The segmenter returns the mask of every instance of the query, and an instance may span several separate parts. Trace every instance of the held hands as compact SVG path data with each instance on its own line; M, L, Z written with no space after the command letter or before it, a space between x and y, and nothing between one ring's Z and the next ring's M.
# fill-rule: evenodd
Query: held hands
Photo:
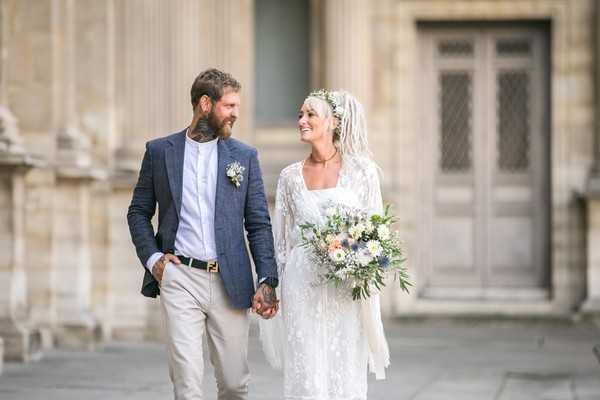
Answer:
M265 319L269 319L275 316L279 308L279 300L277 300L276 292L274 288L263 282L258 288L253 298L252 305L252 310L261 316Z
M163 274L167 263L169 262L173 263L177 265L181 264L181 261L175 255L171 254L165 254L159 258L155 263L152 269L152 275L160 285L162 281Z

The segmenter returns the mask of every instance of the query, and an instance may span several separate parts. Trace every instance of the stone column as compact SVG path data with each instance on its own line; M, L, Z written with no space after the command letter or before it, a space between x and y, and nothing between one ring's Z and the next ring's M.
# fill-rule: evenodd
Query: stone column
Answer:
M585 314L594 315L600 322L600 227L600 191L589 191L587 199L587 226L588 224L587 238L587 298L583 305L582 310Z
M15 140L19 139L16 120L7 109L0 103L0 142L2 146L0 150L0 218L3 228L0 232L0 243L3 243L3 250L0 256L0 372L3 359L15 361L27 361L38 358L41 354L41 337L38 330L30 328L27 300L27 277L24 265L25 198L24 185L24 173L34 165Z
M55 291L56 311L55 339L58 345L68 347L92 349L98 338L99 333L97 321L91 310L92 283L91 279L90 208L90 188L93 181L101 178L101 174L92 168L90 142L88 138L80 128L77 110L77 82L76 25L76 2L72 0L55 0L52 4L53 31L55 51L54 57L55 75L55 116L58 128L57 139L56 182L54 194L52 249L52 261L55 272L53 286Z
M76 79L76 112L78 125L83 134L91 139L90 155L94 166L102 166L95 171L103 173L114 166L113 154L116 138L115 132L116 118L115 91L115 17L114 0L77 0L74 22L75 27ZM104 338L109 338L110 322L109 298L110 294L109 276L108 219L108 205L110 201L110 184L106 181L90 180L91 191L89 208L90 231L91 299L92 314L97 318Z
M595 156L595 161L590 174L587 191L587 298L583 305L582 310L584 313L592 316L600 322L600 116L600 33L600 29L597 24L600 23L600 5L595 4L596 22L596 46L595 50L596 68L595 72L596 80L595 101L597 110L596 115Z
M89 138L80 130L77 112L77 72L76 35L75 21L76 4L75 0L54 0L52 9L54 42L55 48L55 79L57 85L55 95L57 102L55 111L59 127L57 137L57 160L60 165L77 168L89 168L91 164Z
M18 122L18 134L16 139L8 142L21 144L36 161L44 160L45 165L52 165L55 156L56 128L53 113L55 102L53 90L54 62L53 64L54 42L52 31L52 0L29 1L11 0L0 1L4 16L0 24L2 32L2 68L0 88L1 105L9 108ZM52 272L51 257L52 201L54 186L54 168L33 168L24 176L25 208L25 253L27 261L24 265L27 278L27 302L30 325L41 331L44 346L52 344L51 326L53 319L53 292L50 286ZM12 120L12 116L6 116L5 121Z
M364 0L328 0L323 2L324 19L323 24L324 43L323 54L325 87L332 90L341 89L349 91L362 103L366 110L370 109L371 97L371 37L370 33L371 25L371 2Z
M0 116L2 124L0 127L0 150L4 153L23 153L22 140L18 132L16 118L9 109L7 105L8 65L8 49L10 34L10 26L9 21L13 16L8 14L12 5L10 1L2 1L0 4Z
M109 206L109 248L108 283L110 290L110 337L117 340L136 340L153 339L160 336L161 327L159 301L143 297L140 292L144 270L137 257L131 241L126 219L126 212L131 199L132 189L136 182L137 174L126 170L117 170L111 178L111 194Z
M2 360L26 361L38 358L41 354L41 339L38 331L30 327L27 300L27 276L24 266L25 212L24 173L33 166L32 159L25 153L15 117L8 107L7 85L8 81L8 47L10 36L10 22L14 16L11 12L15 7L12 1L1 1L0 6L0 218L3 228L0 232L0 240L3 250L0 256L0 373L2 368Z
M193 0L180 0L173 2L169 11L170 19L170 29L169 33L170 39L170 54L169 59L171 60L169 82L172 111L170 125L175 129L182 129L191 121L193 113L190 98L190 91L193 81L200 72L212 66L210 55L211 48L208 43L214 39L208 36L209 21L215 18L214 14L210 16L206 5L211 2L200 2Z
M254 2L250 0L210 0L203 2L204 7L201 16L203 29L201 39L206 45L206 56L209 66L216 67L232 74L242 84L240 117L236 124L233 135L243 141L253 143L254 137L254 75ZM232 24L224 23L224 21L236 21Z
M41 349L41 338L38 331L30 328L27 301L27 279L24 264L24 174L32 165L27 156L21 153L0 152L0 218L3 222L3 228L0 232L0 241L3 245L3 251L0 255L0 336L5 341L4 358L8 360L24 361L39 358ZM0 119L0 124L5 122ZM2 128L7 129L5 124Z
M189 121L189 117L174 123L172 116L173 105L171 101L174 90L169 87L174 78L169 72L172 64L170 57L171 29L178 29L174 24L186 26L188 20L174 21L169 17L179 3L173 4L156 0L115 0L116 36L121 39L116 42L116 104L120 113L116 129L115 167L111 179L111 194L109 206L109 243L108 284L110 288L110 333L112 338L123 340L141 340L146 338L149 332L160 330L160 312L158 300L145 298L140 293L141 283L144 272L131 242L126 219L127 210L137 178L146 141L159 136L164 136L174 130L183 128ZM189 88L178 95L185 100L189 98ZM154 321L158 315L158 322L149 329L149 321ZM180 100L176 105L181 116L184 112L179 109L183 104Z

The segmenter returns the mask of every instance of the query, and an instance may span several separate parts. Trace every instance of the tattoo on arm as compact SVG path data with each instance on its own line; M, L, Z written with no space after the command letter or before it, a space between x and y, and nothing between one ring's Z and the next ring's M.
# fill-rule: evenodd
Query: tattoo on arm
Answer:
M277 300L276 293L274 289L268 285L265 284L263 287L263 295L264 301L265 303L270 305L275 304Z

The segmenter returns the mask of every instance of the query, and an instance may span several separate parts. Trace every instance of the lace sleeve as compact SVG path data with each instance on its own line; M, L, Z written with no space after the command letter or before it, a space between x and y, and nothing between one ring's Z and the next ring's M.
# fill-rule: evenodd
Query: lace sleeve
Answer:
M285 176L280 175L277 185L275 205L275 210L273 218L273 229L275 249L276 260L278 268L278 276L281 277L287 260L291 245L289 238L291 226L291 210L289 204L289 199L287 193L287 186Z
M369 299L362 301L361 305L362 323L368 340L369 348L369 368L371 372L375 373L377 380L385 379L385 368L389 366L390 362L389 350L383 327L380 306L380 293L373 293ZM379 170L377 166L374 162L368 162L365 166L366 188L364 200L369 213L374 214L382 214L384 210L379 178Z
M374 162L370 162L365 167L366 184L367 188L365 195L365 202L368 212L372 214L379 214L383 213L383 204L379 176L379 170L377 166Z

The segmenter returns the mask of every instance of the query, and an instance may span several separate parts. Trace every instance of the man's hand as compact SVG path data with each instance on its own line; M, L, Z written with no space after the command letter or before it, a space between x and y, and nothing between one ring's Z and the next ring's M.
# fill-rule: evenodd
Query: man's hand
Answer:
M155 263L152 269L152 274L159 284L160 285L162 281L163 274L167 263L171 262L177 265L181 264L181 261L175 255L171 254L165 254L159 258Z
M265 319L269 319L276 315L279 308L279 302L276 295L275 289L263 282L258 288L253 298L252 305L252 310L260 315Z

